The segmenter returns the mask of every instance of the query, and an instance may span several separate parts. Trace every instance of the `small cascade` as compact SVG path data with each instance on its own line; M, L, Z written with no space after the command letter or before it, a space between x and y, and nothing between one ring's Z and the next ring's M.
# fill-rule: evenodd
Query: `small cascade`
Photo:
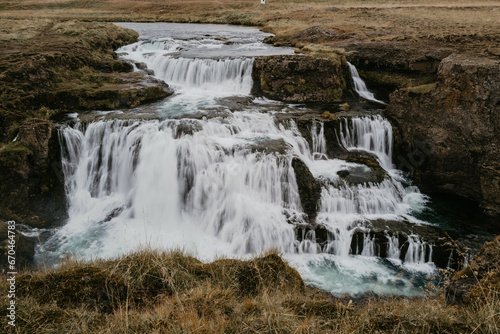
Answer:
M352 218L356 217L361 220L368 217L371 219L383 218L388 219L396 219L398 215L404 215L408 210L408 205L403 202L404 189L400 184L388 179L379 184L360 184L356 186L351 186L346 183L338 187L330 186L323 188L321 199L320 214L318 219L322 218L321 213L326 215L330 218L335 217L335 220L342 219L347 215Z
M375 236L370 237L369 233L364 235L363 245L363 249L361 253L362 256L366 256L371 257L377 256L375 249L376 249L375 238Z
M427 243L422 241L419 237L414 235L410 235L407 240L408 244L408 248L404 259L405 263L412 264L422 264L426 262L432 262L432 246L427 244ZM426 261L426 256L427 252L426 251L429 246L428 261Z
M320 121L320 128L318 133L317 126L317 122L313 121L311 129L312 142L313 148L312 152L314 160L315 159L327 159L326 152L326 142L324 134L324 123Z
M390 260L391 259L399 260L401 255L401 251L399 243L399 238L395 235L393 235L388 237L388 251L387 256Z
M166 57L161 55L149 59L149 67L154 70L156 76L168 83L186 89L197 89L238 94L249 94L253 83L251 76L251 72L254 58L218 59L188 58L180 58Z
M392 153L393 133L391 124L386 119L378 115L363 117L357 117L349 119L344 119L340 133L341 142L348 150L361 149L372 153L377 156L382 167L388 171L393 169L392 162Z
M321 248L316 242L316 234L314 230L310 230L306 232L302 229L302 241L298 243L297 248L297 252L300 254L314 254L321 253Z
M386 103L375 98L374 94L370 92L367 88L365 83L361 78L355 66L348 62L348 64L350 71L352 79L353 79L355 91L357 92L359 96L367 100L379 103L385 105Z
M160 51L164 54L173 53L179 50L181 46L180 42L170 38L163 38L161 39L140 41L140 42L129 45L124 46L119 49L118 53L127 54L133 54L142 55L144 61L145 60L152 55L152 52Z

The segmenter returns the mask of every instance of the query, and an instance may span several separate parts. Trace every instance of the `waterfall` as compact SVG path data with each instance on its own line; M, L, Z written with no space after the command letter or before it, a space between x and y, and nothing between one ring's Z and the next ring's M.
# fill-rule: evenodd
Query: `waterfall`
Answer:
M269 134L297 146L292 131L279 129L270 115L255 113L234 113L232 118L206 121L185 120L157 122L125 121L116 120L95 122L85 126L65 127L60 130L67 195L70 205L68 222L51 241L61 243L60 252L72 251L93 254L112 255L123 247L128 248L142 243L178 245L185 247L197 238L189 234L193 228L200 232L200 238L219 240L220 246L232 254L258 253L274 248L293 253L295 240L293 226L287 222L288 216L300 217L301 206L294 172L291 166L291 157L273 153L268 154L253 150L261 140L269 140ZM189 124L200 130L193 133L182 133ZM83 242L90 232L95 237Z
M54 262L68 255L88 257L113 257L145 245L152 248L182 249L206 262L221 257L244 257L277 248L292 262L309 283L319 279L318 286L325 287L343 280L328 276L333 272L349 283L347 288L332 287L331 292L353 292L353 281L363 291L376 291L385 285L390 292L397 285L411 286L410 280L398 274L400 270L419 272L419 266L432 263L432 246L412 235L402 247L397 233L385 232L387 243L380 240L385 234L372 231L370 225L374 220L414 221L408 196L417 204L420 195L416 188L406 187L390 173L381 182L355 181L339 175L369 175L370 168L362 164L327 158L328 140L338 140L347 150L363 150L374 154L385 170L392 171L392 129L389 122L381 116L359 117L341 120L337 139L325 136L324 121L312 121L309 133L303 133L304 127L288 117L280 118L269 112L268 103L250 103L238 111L226 112L221 97L249 94L252 86L251 74L253 59L251 55L236 52L241 46L239 37L207 38L201 29L197 40L189 41L183 36L146 40L121 48L122 56L134 62L143 62L157 77L174 86L177 94L161 105L164 119L152 121L134 120L103 120L71 126L62 126L59 131L69 219L65 225L56 230L39 248L45 259L52 258ZM306 214L302 206L304 188L316 188L317 212ZM202 112L206 107L225 111L210 117L188 119L188 114ZM306 177L292 167L292 159L300 159L308 169ZM358 93L367 91L355 68L351 68ZM230 47L231 51L209 59L207 51ZM246 50L258 50L261 44L250 38ZM275 108L292 108L273 101ZM376 276L373 287L363 287ZM381 254L394 261L380 260Z
M417 263L417 264L426 262L426 249L427 245L424 241L423 243L418 236L410 235L408 238L408 249L405 256L405 262L412 264Z
M401 252L399 244L399 238L395 235L388 237L388 258L391 259L399 260L400 258Z
M168 83L186 89L198 89L239 94L249 94L253 84L251 73L254 58L218 59L186 58L177 58L161 56L157 56L150 59L150 68L154 70L156 76Z
M320 128L319 133L318 133L316 120L315 122L314 120L311 129L312 144L313 148L312 152L315 159L326 159L326 142L324 134L324 124L322 121L320 124Z
M348 150L361 149L372 153L376 155L381 165L384 169L389 171L393 169L392 162L392 153L393 133L391 124L386 119L379 115L373 116L349 118L344 119L341 129L340 137L342 143Z
M355 66L348 62L349 67L352 79L353 79L355 91L357 92L359 96L367 100L379 103L385 105L386 103L375 98L374 94L370 92L367 88L365 83L361 78Z
M125 59L146 64L148 68L154 71L156 77L177 88L189 91L194 89L231 94L249 95L253 84L251 73L254 57L219 57L215 59L179 56L179 51L188 47L201 46L213 48L222 46L221 42L213 40L210 44L191 45L185 41L169 38L160 40L143 41L120 48L118 52L124 55Z
M376 246L375 243L375 236L371 237L368 233L364 235L363 244L363 249L361 253L362 256L366 256L370 257L377 256L376 252L375 251Z

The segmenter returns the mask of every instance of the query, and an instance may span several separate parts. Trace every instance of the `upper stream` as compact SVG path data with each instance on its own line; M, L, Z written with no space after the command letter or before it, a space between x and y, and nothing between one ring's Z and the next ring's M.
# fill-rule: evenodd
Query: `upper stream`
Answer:
M380 113L377 104L367 104L363 113L340 118L335 129L328 129L317 110L301 105L292 105L251 96L252 81L251 74L254 56L293 53L291 48L277 48L261 43L267 35L254 28L210 25L121 23L141 33L139 42L116 50L121 58L135 63L138 71L146 67L172 87L177 93L161 102L131 110L107 112L97 111L78 116L59 128L66 190L69 207L69 219L62 227L46 232L37 253L38 260L53 264L67 255L90 258L115 256L143 247L184 250L206 262L221 257L246 257L276 249L298 270L306 282L336 294L372 292L386 294L417 295L429 275L436 273L435 255L436 245L421 235L413 227L436 225L434 221L421 221L429 200L393 164L393 138L391 125ZM308 217L301 201L299 186L304 173L297 170L299 158L321 186L315 217ZM330 143L337 143L351 153L372 156L384 170L381 179L374 178L375 170L367 165L335 158L328 150ZM319 115L299 122L299 115ZM376 100L373 95L364 98Z

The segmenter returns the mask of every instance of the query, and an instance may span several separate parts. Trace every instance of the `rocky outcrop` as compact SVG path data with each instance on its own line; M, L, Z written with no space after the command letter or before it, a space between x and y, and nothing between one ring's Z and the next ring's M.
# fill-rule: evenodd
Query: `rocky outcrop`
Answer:
M113 75L117 82L112 84L107 84L97 88L91 87L74 87L67 89L65 88L47 92L38 98L45 101L45 106L51 109L73 111L96 110L111 110L121 108L132 108L142 104L159 100L164 98L173 94L173 90L165 83L152 77L146 77L139 73L117 73Z
M114 50L121 46L135 42L139 36L135 31L107 23L69 21L59 22L46 20L38 28L41 33L33 38L22 40L15 39L4 43L0 59L1 66L0 71L0 142L11 141L17 135L18 127L29 117L49 119L61 112L100 109L127 108L163 98L171 93L162 82L155 82L143 75L136 73L131 73L134 65L119 60Z
M304 212L308 215L309 219L313 219L316 217L320 199L321 195L321 185L319 181L315 179L305 163L298 158L293 158L292 162L292 166L294 170L296 177L301 204Z
M473 257L466 268L456 273L453 277L446 291L446 299L448 303L470 303L475 301L487 299L492 300L497 300L500 296L500 237L497 237L496 239L485 244L483 248Z
M500 213L500 140L498 135L500 131L500 64L498 60L458 54L445 58L439 67L437 84L396 91L392 96L386 114L397 129L397 155L394 160L399 168L410 171L415 181L424 192L451 193L477 201L488 214L496 215Z
M376 156L368 152L364 151L350 151L346 159L347 162L356 163L361 164L366 166L370 170L359 173L352 171L339 171L338 174L351 185L359 184L374 183L380 183L389 176L388 175L387 172L381 167L377 160Z
M16 141L2 146L0 150L0 210L2 218L37 227L41 227L58 222L66 216L66 208L63 179L60 157L59 143L56 131L51 121L39 119L29 119L21 125Z
M304 103L309 102L326 103L337 102L341 100L344 94L346 87L346 80L348 71L346 62L344 57L340 56L328 59L294 55L286 55L284 56L274 56L258 57L254 62L252 75L254 82L253 93L273 99L294 103Z

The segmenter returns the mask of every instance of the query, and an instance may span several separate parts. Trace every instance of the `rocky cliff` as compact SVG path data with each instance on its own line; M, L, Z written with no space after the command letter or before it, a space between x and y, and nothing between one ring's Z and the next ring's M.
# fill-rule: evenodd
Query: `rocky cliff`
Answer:
M410 171L417 184L426 192L453 193L477 201L486 212L495 215L500 214L500 155L499 151L500 141L498 136L500 128L500 60L462 54L454 54L444 59L439 65L437 82L433 84L399 90L392 94L386 114L397 127L399 149L395 161L399 167Z
M340 102L347 86L348 70L346 61L343 56L339 56L327 59L305 56L293 55L291 56L274 56L258 57L254 63L252 75L254 82L253 93L277 100L294 103L314 102L321 103Z
M51 121L40 119L27 119L20 128L16 141L3 146L0 150L0 209L1 215L17 222L31 225L37 227L44 227L49 224L59 221L65 217L66 211L64 188L57 133Z

